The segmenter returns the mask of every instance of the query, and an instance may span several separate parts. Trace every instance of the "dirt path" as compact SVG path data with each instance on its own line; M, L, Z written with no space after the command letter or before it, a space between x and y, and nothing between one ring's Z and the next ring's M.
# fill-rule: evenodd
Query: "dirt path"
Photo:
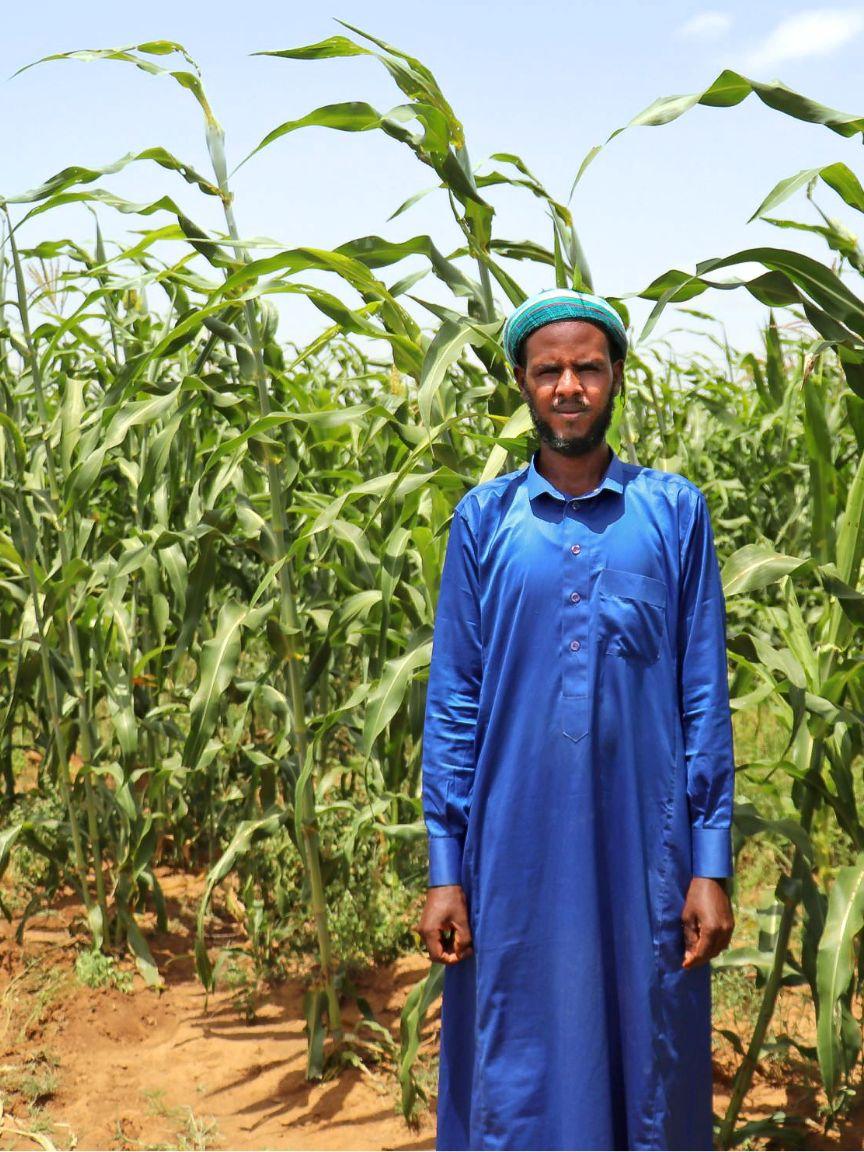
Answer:
M72 901L33 920L20 948L9 925L0 925L0 1149L47 1147L89 1149L434 1149L434 1113L425 1110L415 1131L407 1126L399 1109L399 1087L392 1063L368 1070L347 1067L333 1080L312 1084L305 1079L306 1040L303 1028L303 981L297 980L266 990L254 1000L254 1022L248 1022L249 990L241 985L206 996L193 970L192 920L201 883L194 877L168 873L161 878L168 898L171 932L153 938L155 956L167 982L162 993L149 990L125 962L119 975L129 989L83 987L74 970L83 940L72 931L79 911ZM760 1120L782 1111L802 1118L801 1148L864 1148L864 1117L860 1108L851 1113L839 1133L826 1135L818 1118L819 1089L811 1074L767 1069L757 1079L742 1120ZM399 1015L408 992L428 967L418 954L384 966L358 980L358 990L398 1041ZM431 1015L424 1049L431 1105L439 1013ZM722 1061L715 1065L715 1112L724 1110L730 1088ZM244 944L237 930L227 923L222 931L214 924L215 945ZM759 1137L749 1147L772 1147Z

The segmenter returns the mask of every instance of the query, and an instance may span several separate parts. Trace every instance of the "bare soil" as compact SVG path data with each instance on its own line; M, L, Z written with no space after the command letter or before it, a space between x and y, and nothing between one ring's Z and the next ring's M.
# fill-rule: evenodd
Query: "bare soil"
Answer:
M257 991L251 1023L249 988L224 988L207 997L195 974L192 950L194 915L201 888L200 878L168 871L160 876L168 900L170 933L150 935L154 954L166 981L162 992L148 989L127 960L119 965L128 989L84 987L75 976L75 960L84 944L80 909L71 897L30 921L22 946L14 941L14 927L0 922L0 1149L64 1148L93 1149L434 1149L434 1058L440 1019L438 1011L431 1012L422 1054L430 1079L430 1106L411 1129L401 1115L396 1071L392 1061L366 1068L345 1067L334 1080L307 1082L302 980L290 981ZM780 1112L800 1118L800 1138L787 1144L755 1137L749 1147L864 1148L864 1107L854 1106L838 1128L827 1134L818 1112L822 1097L811 1066L786 1060L762 1064L741 1120L761 1120ZM399 1014L410 989L428 968L419 954L404 958L357 978L357 988L398 1042ZM715 1062L715 1112L725 1111L736 1058L720 1044ZM238 925L214 921L213 947L245 944ZM783 1021L807 1042L808 1021L803 999L798 1019Z
M160 876L167 898L172 932L152 938L153 953L166 981L163 991L149 990L135 972L131 990L85 987L75 977L74 963L83 942L71 929L81 911L72 902L32 920L19 947L8 924L0 936L0 1099L6 1108L0 1123L0 1148L71 1147L82 1149L201 1148L264 1149L434 1149L434 1114L426 1110L416 1130L409 1128L399 1111L399 1087L394 1067L343 1068L334 1080L307 1082L302 981L290 981L257 994L252 1024L236 988L207 995L193 970L193 916L201 886L195 878L177 874ZM408 992L429 967L419 956L402 958L355 981L379 1018L398 1037L399 1016ZM430 1016L430 1042L436 1038L438 1016ZM218 944L231 942L224 933Z

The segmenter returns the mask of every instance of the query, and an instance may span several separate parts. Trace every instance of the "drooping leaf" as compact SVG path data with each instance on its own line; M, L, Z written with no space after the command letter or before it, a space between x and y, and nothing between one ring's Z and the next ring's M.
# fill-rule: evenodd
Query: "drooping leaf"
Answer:
M431 657L432 640L420 637L415 645L399 656L387 661L380 679L368 697L363 733L362 745L365 756L369 756L377 738L391 720L402 703L410 680L419 669L427 666Z
M841 999L847 992L854 970L853 944L864 926L864 856L859 856L854 865L840 869L830 892L826 920L817 955L817 985L819 993L817 1024L817 1047L824 1086L829 1101L833 1100L844 1065L840 1021Z
M727 559L722 571L723 595L730 596L738 595L760 589L788 575L802 572L813 564L810 560L783 555L765 545L751 544L740 548Z

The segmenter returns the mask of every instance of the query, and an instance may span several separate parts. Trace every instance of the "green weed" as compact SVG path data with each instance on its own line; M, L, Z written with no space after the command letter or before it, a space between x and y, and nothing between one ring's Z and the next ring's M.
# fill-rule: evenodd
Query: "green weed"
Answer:
M78 953L75 964L75 974L78 981L87 987L96 989L110 987L128 994L133 991L133 978L132 973L119 968L114 957L96 951L89 950Z

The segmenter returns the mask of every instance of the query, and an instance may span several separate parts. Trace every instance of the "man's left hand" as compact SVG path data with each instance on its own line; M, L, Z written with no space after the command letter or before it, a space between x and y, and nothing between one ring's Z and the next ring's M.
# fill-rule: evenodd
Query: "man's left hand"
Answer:
M723 881L711 878L693 877L690 884L681 918L683 929L685 950L682 967L692 968L704 965L728 947L734 927L734 919L730 900Z

